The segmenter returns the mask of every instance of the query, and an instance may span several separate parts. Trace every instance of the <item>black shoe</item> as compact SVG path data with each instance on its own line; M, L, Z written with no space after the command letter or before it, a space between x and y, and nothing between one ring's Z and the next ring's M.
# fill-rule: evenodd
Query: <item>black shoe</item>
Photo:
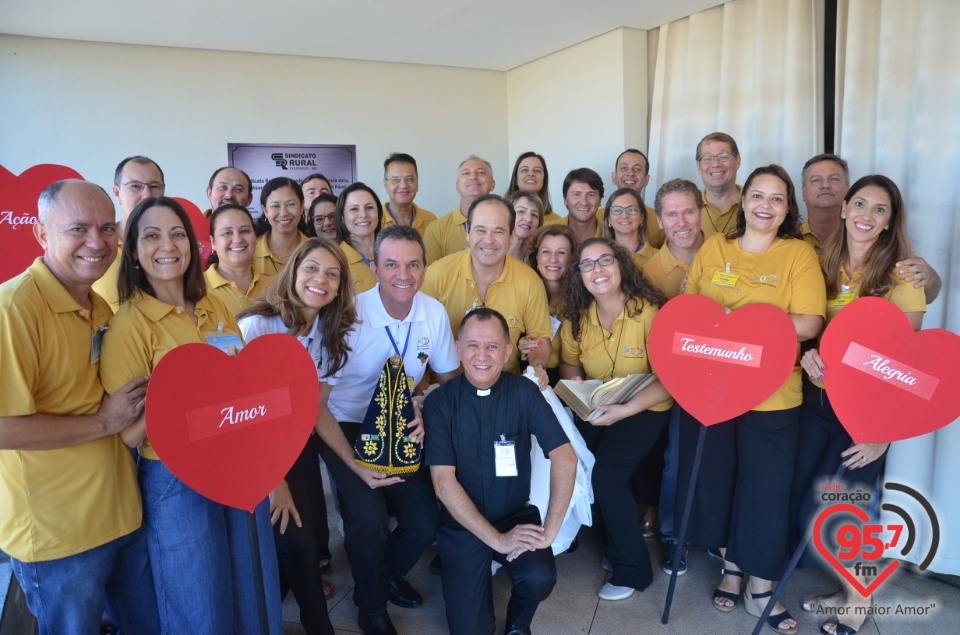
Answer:
M358 624L364 635L397 635L397 632L386 610L368 614L360 612L358 618Z
M531 635L530 627L524 627L513 625L508 628L505 632L505 635Z
M389 599L391 603L402 608L414 608L420 606L423 602L423 597L401 576L395 576L389 583L388 587Z
M673 572L673 562L678 559L679 563L677 569L677 576L684 575L687 571L687 558L686 549L680 549L677 543L667 543L667 550L662 563L662 570L669 575ZM679 551L679 559L677 557Z
M428 566L429 572L434 575L441 575L441 559L439 551L431 560Z

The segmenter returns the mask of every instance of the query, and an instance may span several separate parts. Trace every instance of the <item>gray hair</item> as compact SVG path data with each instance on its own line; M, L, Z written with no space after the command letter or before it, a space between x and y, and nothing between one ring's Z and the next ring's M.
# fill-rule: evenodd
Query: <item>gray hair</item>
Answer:
M458 167L458 173L460 168L462 168L465 163L474 160L479 161L485 164L489 170L492 176L493 171L491 163L483 158L476 155L470 155L460 163Z

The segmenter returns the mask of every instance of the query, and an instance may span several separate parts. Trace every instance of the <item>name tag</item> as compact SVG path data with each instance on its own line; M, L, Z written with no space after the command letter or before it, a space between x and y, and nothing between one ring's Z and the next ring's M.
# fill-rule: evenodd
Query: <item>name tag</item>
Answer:
M495 461L495 472L497 477L514 477L518 476L516 459L515 443L511 441L507 441L503 435L501 435L501 440L494 443Z
M243 348L243 344L239 335L218 333L219 334L205 335L208 344L215 346L227 354L234 354ZM233 346L233 351L230 350Z
M835 298L828 300L828 306L833 307L844 307L851 303L855 299L853 293L843 293Z
M556 315L552 314L550 316L552 331L551 339L555 337L560 328L562 323L560 319Z
M740 275L737 274L717 271L714 275L711 282L720 286L731 287L735 287Z

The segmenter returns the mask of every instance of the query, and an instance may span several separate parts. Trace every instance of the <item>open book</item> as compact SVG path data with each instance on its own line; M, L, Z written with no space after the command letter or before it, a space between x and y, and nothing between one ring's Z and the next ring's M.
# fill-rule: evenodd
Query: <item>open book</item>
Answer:
M620 378L616 378L604 383L600 380L586 380L581 383L574 380L560 380L554 388L555 393L584 421L590 421L598 417L603 413L598 408L603 405L624 403L628 401L635 395L656 380L656 374L635 374Z

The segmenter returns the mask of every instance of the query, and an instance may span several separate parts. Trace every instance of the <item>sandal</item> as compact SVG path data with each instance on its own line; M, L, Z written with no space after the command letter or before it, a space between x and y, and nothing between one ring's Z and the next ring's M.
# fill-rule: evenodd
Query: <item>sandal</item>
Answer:
M842 623L837 618L833 618L825 623L820 627L820 632L826 635L855 635L858 631L858 629ZM834 630L832 634L824 628L828 624L834 624ZM871 617L870 615L865 615L863 620L860 625L861 629Z
M760 617L763 611L755 601L757 599L770 598L773 594L773 590L753 595L748 586L743 594L745 598L744 603L746 612L755 617ZM770 616L767 620L767 625L774 631L783 635L793 635L799 631L799 624L790 629L780 628L780 624L785 621L795 619L785 610L780 613Z
M740 592L731 592L720 590L719 588L714 590L713 601L713 607L722 612L730 612L736 609L739 604L740 598ZM741 571L724 569L720 570L723 577L729 575L741 578L741 586L745 574ZM717 599L728 599L734 603L729 606L717 603Z
M324 579L322 582L322 589L325 600L329 600L333 595L333 589L331 584Z

